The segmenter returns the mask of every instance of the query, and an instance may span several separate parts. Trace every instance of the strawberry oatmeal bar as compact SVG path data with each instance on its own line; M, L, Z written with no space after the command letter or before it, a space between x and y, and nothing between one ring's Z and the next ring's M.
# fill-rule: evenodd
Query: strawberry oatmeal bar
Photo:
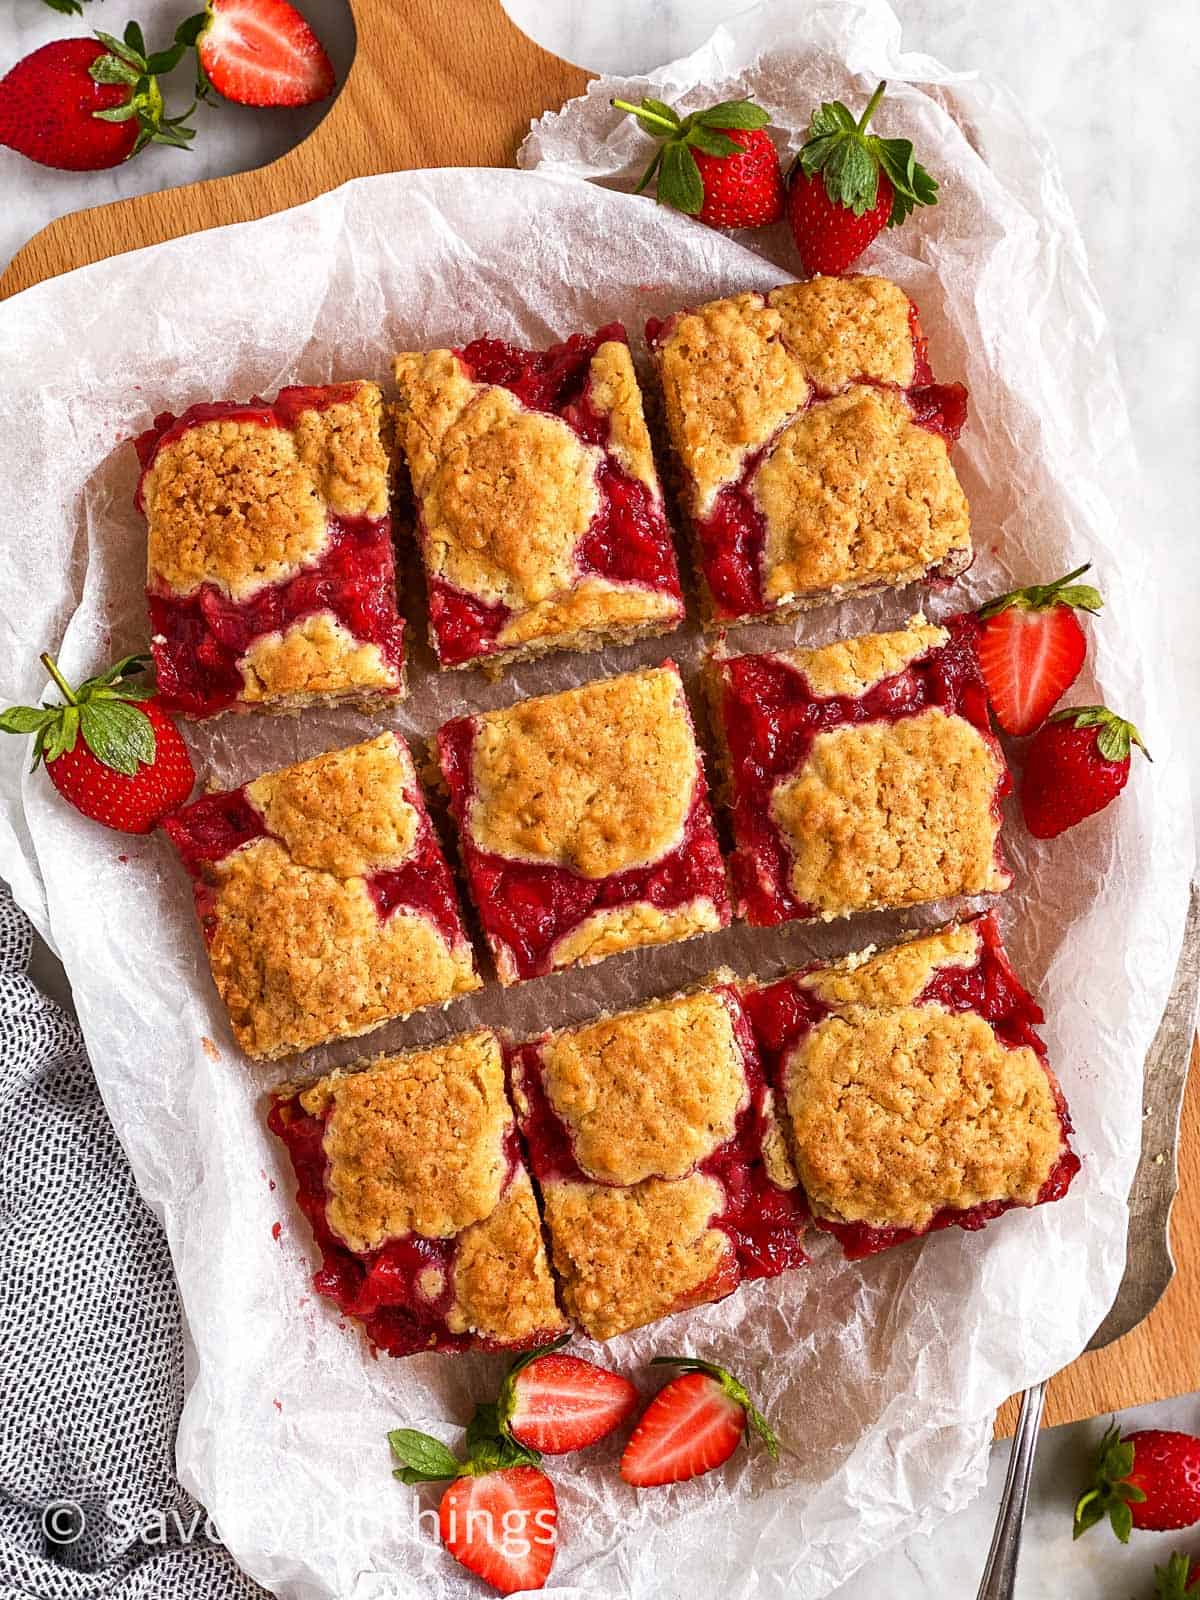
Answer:
M439 761L459 835L468 884L501 981L505 985L638 947L667 943L724 927L730 918L724 863L717 843L703 766L678 669L672 662L447 723L438 734Z
M506 1095L502 1050L495 1034L483 1029L428 1049L375 1060L304 1087L286 1086L274 1094L268 1125L285 1143L297 1178L299 1202L323 1256L315 1287L363 1325L373 1345L397 1357L427 1350L522 1348L549 1342L565 1330L546 1261L539 1217Z
M443 1003L480 987L451 877L429 821L408 750L393 732L355 746L327 753L259 778L237 790L207 795L169 816L163 823L190 874L214 980L240 1046L253 1058L277 1058L341 1037L357 1036L423 1007Z
M971 564L972 550L967 502L950 461L949 448L966 420L966 389L933 384L915 307L900 287L880 277L824 277L716 301L646 326L654 350L666 421L702 579L706 616L712 626L759 615L778 619L849 594L959 576Z
M321 387L283 389L274 402L197 404L178 417L164 412L135 442L142 469L136 499L148 526L147 593L159 698L173 712L200 719L228 710L294 711L315 703L349 702L368 708L401 697L404 688L403 623L397 612L395 566L389 511L389 458L382 432L383 405L378 387L363 381Z
M731 867L737 913L758 926L793 919L830 919L868 910L903 907L953 896L1004 891L1012 880L1000 849L1000 801L1011 785L1004 757L990 728L972 618L962 616L937 627L917 618L903 631L858 637L814 649L709 658L706 679L725 768L735 844Z
M684 616L677 565L625 330L616 323L539 353L483 338L462 349L400 354L393 365L400 392L395 426L411 479L428 588L430 641L441 667L497 664L560 649L580 650L674 629Z
M722 1298L747 1279L769 1277L806 1262L801 1240L806 1213L744 1011L729 974L718 973L697 990L525 1042L510 1053L513 1100L543 1202L553 1261L568 1312L593 1336L602 1340L690 1306Z
M848 1259L865 1257L914 1237L951 1226L974 1230L1014 1207L1030 1207L1062 1198L1081 1165L1070 1147L1071 1125L1066 1104L1035 1029L1043 1014L1014 974L991 915L967 920L890 948L807 969L766 984L746 983L741 992L786 1129L789 1151L817 1227L836 1235Z

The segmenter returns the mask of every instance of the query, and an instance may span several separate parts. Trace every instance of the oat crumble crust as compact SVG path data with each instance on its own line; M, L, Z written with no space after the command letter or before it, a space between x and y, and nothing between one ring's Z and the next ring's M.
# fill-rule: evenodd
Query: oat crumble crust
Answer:
M416 778L410 754L395 734L389 732L357 745L325 753L264 776L247 785L246 795L262 816L268 829L280 839L294 864L348 878L398 866L411 854L420 826L420 814L408 796L415 792Z
M821 276L777 288L767 296L769 306L780 314L782 338L815 388L825 393L834 392L863 377L907 389L914 382L915 360L910 316L911 302L900 286L885 278L867 275L846 277Z
M623 471L646 487L657 502L662 498L653 456L650 436L645 418L640 388L629 347L622 341L602 342L591 361L589 371L588 401L595 411L608 418L610 431L607 449Z
M734 1253L726 1234L708 1223L725 1205L722 1185L706 1175L695 1174L671 1182L652 1178L626 1189L576 1182L550 1182L543 1187L545 1214L565 1308L593 1338L604 1340L706 1299L705 1286Z
M553 946L553 961L556 968L592 963L624 950L673 942L693 937L702 932L718 931L723 925L718 909L709 898L699 897L664 911L645 901L595 910Z
M970 523L967 503L942 439L913 421L908 405L897 393L857 385L801 414L781 432L755 474L752 493L767 525L761 572L764 598L772 604L833 586L891 580L938 565L953 551L970 550Z
M513 1121L505 1094L503 1057L497 1036L482 1029L433 1048L380 1059L362 1070L330 1073L300 1095L301 1104L311 1115L327 1115L323 1144L326 1157L327 1216L332 1227L351 1250L364 1254L409 1231L431 1238L447 1238L491 1215L500 1201L507 1171L505 1136Z
M782 340L783 317L756 293L747 293L679 314L656 353L666 422L674 449L688 477L692 516L702 518L710 512L719 489L738 478L749 454L767 443L789 416L806 404L811 390L803 372Z
M798 976L797 981L830 1006L858 1005L885 1009L900 1008L914 1004L940 970L947 967L972 968L979 959L981 939L976 925L966 922L913 938L878 952L868 952Z
M681 1178L731 1137L748 1092L742 1055L727 1007L717 994L699 991L551 1035L538 1048L543 1084L551 1105L570 1131L575 1158L589 1178L627 1185L652 1177Z
M396 673L375 643L361 642L329 612L315 612L301 619L283 631L259 636L237 663L244 685L238 699L247 703L296 699L301 696L326 696L343 694L350 685L357 691L390 690L395 687Z
M982 1018L970 1012L952 1014L934 1006L887 1011L854 1007L821 1020L793 1051L786 1067L787 1099L798 1169L811 1205L825 1219L924 1230L941 1209L966 1209L996 1199L1032 1205L1062 1152L1063 1136L1051 1078L1032 1048L1006 1048Z
M468 1332L505 1343L522 1343L537 1333L551 1337L568 1328L557 1305L542 1237L540 1218L527 1172L517 1170L496 1207L485 1218L468 1226L457 1240L453 1270L454 1302L447 1312L447 1325L452 1333Z
M928 652L949 642L950 635L945 629L927 624L918 617L904 630L859 636L814 648L779 652L779 658L787 662L804 676L812 695L823 698L842 697L859 698L888 678L898 674Z
M295 430L230 419L199 423L159 450L143 482L143 501L148 524L148 582L186 597L207 581L239 602L263 587L286 578L317 559L327 543L326 509L368 508L361 513L382 517L387 511L387 458L377 432L381 402L376 386L361 383L356 401L300 414Z
M658 860L680 843L690 811L698 775L698 754L677 672L657 667L534 699L476 718L471 770L475 791L469 811L468 832L476 848L510 859L564 865L593 880Z
M995 847L1000 824L993 812L994 793L1003 771L999 757L978 730L965 719L931 708L893 723L871 722L844 726L818 733L798 774L777 784L771 796L771 816L784 836L791 858L789 885L796 899L827 918L873 907L897 907L958 895L1007 889L1011 877L996 864Z
M208 951L213 977L240 1046L251 1057L274 1059L341 1037L360 1035L391 1019L481 987L467 943L450 947L429 918L400 906L381 921L363 877L342 878L294 863L276 840L258 838L215 864L214 926Z
M610 630L625 631L658 622L671 627L681 618L680 602L675 594L629 585L617 584L598 576L583 577L568 593L515 612L497 636L500 646L516 646L572 634L595 634ZM571 648L585 648L581 640Z

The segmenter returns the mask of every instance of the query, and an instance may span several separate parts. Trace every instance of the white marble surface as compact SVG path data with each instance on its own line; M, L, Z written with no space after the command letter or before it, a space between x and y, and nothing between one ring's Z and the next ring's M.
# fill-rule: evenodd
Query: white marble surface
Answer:
M1129 530L1130 541L1170 549L1162 631L1145 648L1170 651L1175 660L1196 796L1200 798L1200 632L1193 621L1200 592L1200 544L1193 527L1200 490L1200 431L1195 423L1200 374L1200 281L1193 266L1200 252L1200 215L1189 202L1188 156L1200 21L1194 0L1162 0L1132 8L1121 0L1007 0L892 0L905 25L905 47L925 51L958 68L978 67L1005 80L1040 121L1056 146L1090 253L1092 269L1112 321L1147 480L1143 522ZM55 214L128 194L261 164L282 151L316 121L315 113L256 113L225 107L200 111L197 147L191 155L156 149L114 174L79 177L45 172L0 149L0 262ZM1098 1530L1077 1546L1070 1538L1070 1498L1101 1428L1099 1423L1055 1430L1043 1438L1018 1592L1022 1600L1060 1600L1064 1596L1119 1600L1151 1595L1151 1567L1173 1547L1200 1552L1200 1534L1138 1535L1127 1550ZM683 53L701 42L715 24L743 7L724 0L505 0L513 18L543 45L594 70L638 71ZM916 1539L862 1572L838 1600L909 1599L974 1595L1005 1470L1007 1446L996 1448L986 1493L930 1538ZM95 25L119 32L127 16L117 0L94 0L83 23L71 24L27 0L0 0L0 70L46 39ZM343 74L353 54L353 27L343 0L302 0ZM1200 1395L1145 1407L1122 1421L1200 1430ZM137 11L154 43L195 7L187 0L143 0Z

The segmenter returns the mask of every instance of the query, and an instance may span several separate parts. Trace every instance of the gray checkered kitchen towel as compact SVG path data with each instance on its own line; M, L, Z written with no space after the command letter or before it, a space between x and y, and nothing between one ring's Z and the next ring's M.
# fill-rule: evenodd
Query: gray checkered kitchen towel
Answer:
M265 1592L239 1572L228 1553L205 1534L205 1515L174 1478L173 1449L183 1390L181 1317L165 1238L142 1201L99 1096L77 1025L37 989L27 975L32 943L31 926L0 884L0 1600L255 1600Z

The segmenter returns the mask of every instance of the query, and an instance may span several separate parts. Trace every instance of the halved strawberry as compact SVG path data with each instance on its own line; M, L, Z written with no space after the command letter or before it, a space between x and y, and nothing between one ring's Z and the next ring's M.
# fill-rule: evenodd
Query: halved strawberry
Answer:
M504 1594L543 1588L553 1563L557 1536L557 1502L553 1485L538 1465L539 1455L499 1433L495 1406L479 1405L465 1434L466 1460L461 1460L438 1439L414 1429L395 1429L387 1435L393 1455L404 1464L393 1473L407 1485L451 1479L439 1506L439 1533L448 1551L463 1565Z
M552 1482L538 1467L523 1465L455 1479L445 1491L439 1506L439 1532L446 1549L464 1566L504 1594L543 1588L554 1561L557 1527L557 1500Z
M521 1444L546 1454L562 1454L592 1445L618 1427L636 1410L639 1396L635 1386L624 1377L581 1358L552 1350L533 1352L516 1360L500 1391L498 1410L500 1427Z
M1080 672L1086 653L1086 637L1072 608L1094 613L1100 609L1103 599L1094 587L1075 582L1090 566L1086 564L1050 584L1029 586L998 598L979 609L978 657L992 708L1001 729L1012 735L1027 735L1040 726Z
M225 98L240 104L263 107L304 106L328 97L334 87L334 73L328 55L304 17L286 0L210 0L194 38L203 76Z
M762 1440L773 1459L778 1455L778 1441L763 1416L755 1409L745 1388L725 1370L711 1363L693 1359L656 1358L652 1364L671 1364L685 1368L682 1375L674 1378L649 1402L626 1447L619 1466L622 1479L638 1488L683 1481L710 1471L730 1458L746 1430L747 1421Z

